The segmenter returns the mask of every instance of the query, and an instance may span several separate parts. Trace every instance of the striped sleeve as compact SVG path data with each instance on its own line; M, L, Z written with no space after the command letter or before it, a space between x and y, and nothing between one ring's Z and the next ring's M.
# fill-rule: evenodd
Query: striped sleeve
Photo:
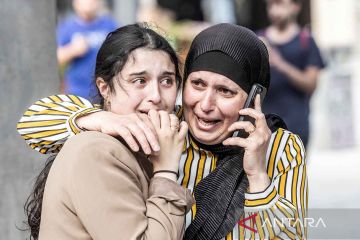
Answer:
M72 95L53 95L37 101L23 114L17 125L17 129L19 133L25 140L28 145L37 151L44 154L51 153L57 153L68 138L80 132L80 128L75 123L76 118L91 113L101 111L101 109L97 108L86 99Z
M174 110L174 114L180 119L184 118L183 117L183 109L181 105L176 105Z
M307 183L305 150L299 137L286 130L280 129L272 135L266 158L268 175L271 180L271 184L263 192L257 193L247 193L245 196L245 214L242 221L244 221L244 236L256 239L271 239L275 238L286 239L305 239L307 234L305 220L307 213Z

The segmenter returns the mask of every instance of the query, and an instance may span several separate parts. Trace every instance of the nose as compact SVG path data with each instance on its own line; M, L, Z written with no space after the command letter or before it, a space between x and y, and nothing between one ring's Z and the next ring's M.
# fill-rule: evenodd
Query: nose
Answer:
M153 87L149 88L148 95L148 100L154 104L155 105L159 104L161 102L161 98L160 87L158 81L152 81L152 86Z
M213 93L211 92L213 91L207 90L203 96L202 96L200 104L200 107L203 112L208 113L214 110L215 102L215 98Z

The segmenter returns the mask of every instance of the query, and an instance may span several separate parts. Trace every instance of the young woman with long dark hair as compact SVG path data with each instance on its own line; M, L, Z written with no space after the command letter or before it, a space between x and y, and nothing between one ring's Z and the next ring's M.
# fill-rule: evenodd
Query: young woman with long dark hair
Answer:
M136 135L135 139L126 138L118 139L99 132L85 132L74 137L67 142L55 158L50 159L37 179L34 190L28 200L26 208L32 239L181 239L184 232L184 218L186 211L193 204L190 192L176 183L180 157L187 131L187 123L180 122L173 112L178 89L181 83L178 60L175 52L166 40L145 24L135 24L122 27L109 34L98 52L95 73L100 109L117 114L128 115L131 122L138 118L138 125L118 126L125 136ZM151 146L153 154L134 153L131 148L136 140L141 143L146 137L157 139L156 145ZM59 96L69 100L83 104L80 98L73 96ZM52 113L48 112L55 119L63 114L54 108ZM69 105L60 106L53 104L66 111L74 111L73 107ZM39 111L47 100L43 99L36 104ZM62 133L49 132L49 137ZM23 124L24 130L29 122Z

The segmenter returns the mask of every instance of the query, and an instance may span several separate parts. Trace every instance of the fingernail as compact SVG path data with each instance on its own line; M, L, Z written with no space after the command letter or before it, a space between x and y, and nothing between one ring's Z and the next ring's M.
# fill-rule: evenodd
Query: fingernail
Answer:
M158 151L160 151L160 146L159 145L155 145L153 150L157 152Z
M133 147L133 151L136 152L140 151L139 150L139 148L137 147Z

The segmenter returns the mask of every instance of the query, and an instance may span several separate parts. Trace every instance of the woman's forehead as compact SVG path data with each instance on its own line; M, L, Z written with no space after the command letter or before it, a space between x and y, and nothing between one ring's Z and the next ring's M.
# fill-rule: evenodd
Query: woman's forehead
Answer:
M127 61L124 66L123 70L127 71L131 71L136 69L140 70L145 71L145 70L150 71L157 69L162 69L162 71L174 72L175 67L171 60L169 55L165 52L161 50L155 50L147 48L139 48L132 51L129 55Z
M237 88L241 89L241 87L232 80L229 78L225 76L218 73L213 72L209 71L194 71L196 72L192 72L189 76L189 79L200 79L207 82L217 85L223 85L235 88Z

